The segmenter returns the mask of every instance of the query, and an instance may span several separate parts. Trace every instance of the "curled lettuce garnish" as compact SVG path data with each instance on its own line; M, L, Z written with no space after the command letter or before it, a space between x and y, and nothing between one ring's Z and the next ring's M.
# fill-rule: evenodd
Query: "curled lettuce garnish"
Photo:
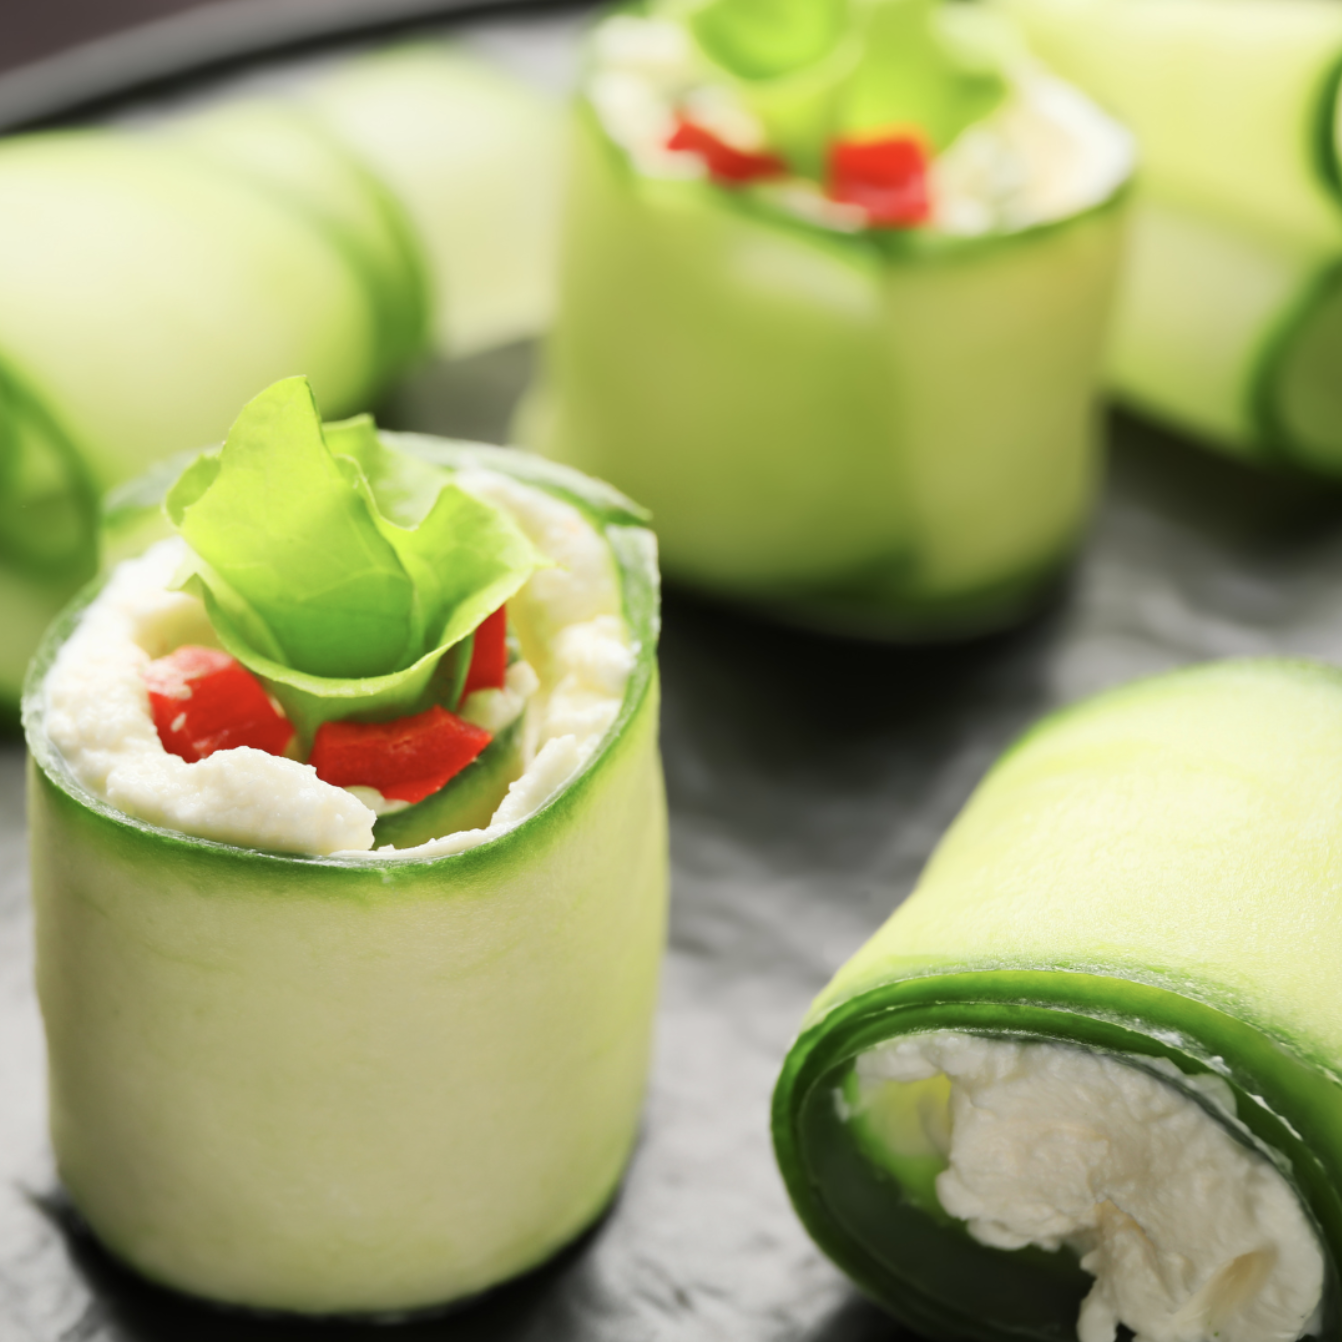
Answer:
M782 153L797 173L823 177L828 147L836 139L915 131L936 153L946 148L961 131L990 114L1005 97L1008 85L1002 69L1009 56L986 30L1000 26L976 7L929 0L652 0L648 12L685 23L698 47L764 125L770 147ZM961 10L974 10L967 23Z
M424 464L407 462L383 448L368 417L323 427L306 378L290 378L273 385L245 407L219 452L198 456L173 485L164 502L169 516L194 553L181 585L201 596L223 647L262 679L287 712L306 744L322 721L356 716L372 720L408 715L430 702L449 702L462 681L473 631L545 562L507 514L456 487Z

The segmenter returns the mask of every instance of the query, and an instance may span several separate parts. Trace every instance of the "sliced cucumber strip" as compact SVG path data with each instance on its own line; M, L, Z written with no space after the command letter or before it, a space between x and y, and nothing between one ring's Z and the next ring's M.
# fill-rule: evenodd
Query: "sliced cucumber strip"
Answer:
M342 252L299 215L253 185L155 137L94 131L42 134L13 140L0 148L0 347L61 423L102 486L124 479L160 456L221 439L238 405L281 374L306 371L333 416L360 407L371 392L378 363L377 325L365 286Z
M1094 485L1092 390L1119 252L1121 220L1117 201L1064 223L1017 235L965 240L920 252L864 236L827 232L760 211L707 182L660 180L635 174L584 112L576 130L563 263L562 315L549 351L546 381L522 413L521 439L548 455L614 481L653 509L667 571L686 583L764 601L827 608L852 625L927 628L961 602L970 628L1001 617L1001 602L972 600L1015 585L1032 587L1063 561L1085 521Z
M1004 0L998 2L1022 25L1039 57L1125 120L1140 138L1147 184L1191 204L1306 241L1342 241L1342 198L1338 193L1338 74L1342 67L1342 8L1315 0Z
M491 66L447 45L426 43L394 49L346 63L317 81L307 94L309 107L384 181L411 219L428 267L433 299L435 341L441 350L458 356L538 333L547 324L553 303L553 273L561 158L560 121L550 100Z
M377 313L376 351L379 363L373 377L379 385L420 353L428 337L428 297L424 267L408 217L380 181L308 111L292 102L246 99L218 106L174 125L164 133L191 146L193 151L250 176L271 194L303 213L337 245L364 279Z
M1114 391L1136 407L1216 444L1221 450L1251 459L1283 461L1329 474L1342 474L1342 406L1337 371L1342 355L1342 302L1337 279L1341 256L1332 249L1296 241L1205 214L1148 193L1135 205L1132 239L1107 367Z
M1028 734L990 772L936 850L915 893L821 993L788 1056L775 1095L773 1136L793 1202L810 1231L833 1258L921 1335L998 1342L1074 1338L1078 1309L1093 1280L1073 1252L991 1247L935 1206L938 1113L917 1085L886 1089L854 1074L854 1061L875 1047L936 1031L1077 1048L1136 1066L1182 1092L1285 1179L1323 1247L1326 1284L1319 1318L1299 1321L1301 1335L1337 1336L1342 1248L1342 994L1334 968L1342 951L1342 919L1335 896L1342 850L1342 674L1330 666L1263 660L1196 667L1121 689L1055 715Z
M589 1225L612 1195L636 1135L664 931L667 876L665 806L657 752L656 571L651 538L610 491L563 469L524 459L516 474L577 504L612 547L638 657L617 720L586 764L543 808L494 841L454 856L431 860L287 858L184 836L129 819L81 788L61 764L44 729L43 677L79 614L77 605L52 629L30 677L26 708L32 762L30 805L40 996L49 1043L52 1134L62 1179L93 1230L116 1256L155 1281L220 1302L313 1314L401 1312L470 1296L541 1262ZM518 454L390 434L384 441L447 471L476 464L508 473ZM141 530L162 483L124 492L114 518L122 542Z

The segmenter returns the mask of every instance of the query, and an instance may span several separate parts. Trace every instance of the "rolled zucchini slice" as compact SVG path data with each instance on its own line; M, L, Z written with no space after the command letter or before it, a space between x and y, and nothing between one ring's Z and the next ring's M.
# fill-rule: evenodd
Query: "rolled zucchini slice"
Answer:
M1342 393L1336 371L1342 352L1342 250L1309 244L1210 214L1147 192L1134 205L1131 244L1107 363L1114 392L1135 407L1246 459L1286 464L1334 475L1342 474Z
M405 211L426 267L434 345L454 357L542 333L552 314L562 158L562 118L550 97L458 47L427 42L393 48L349 61L316 79L301 95L308 110L375 173Z
M776 1155L797 1211L821 1247L900 1318L930 1338L1109 1340L1121 1324L1142 1338L1337 1338L1342 1175L1339 997L1334 969L1342 947L1337 891L1342 765L1342 673L1318 664L1265 660L1205 665L1132 685L1059 713L1026 735L991 771L938 847L913 895L820 994L789 1053L774 1096Z
M1311 0L1226 2L1222 0L1003 0L999 7L1020 22L1039 56L1123 118L1139 136L1144 167L1107 370L1114 392L1141 410L1238 457L1342 474L1342 406L1335 369L1342 354L1342 309L1337 276L1342 260L1342 174L1338 171L1342 120L1342 11Z
M1135 131L1141 144L1144 185L1201 209L1305 241L1338 243L1342 209L1339 79L1342 74L1342 11L1315 0L1184 0L998 0L999 7L1019 22L1040 58L1118 115Z
M687 585L765 605L791 620L861 633L921 636L969 632L1016 618L1066 562L1088 515L1095 484L1093 396L1121 241L1125 140L1089 107L1080 116L1123 167L1104 157L1086 206L1028 224L1009 209L996 216L978 195L977 170L999 162L997 133L1015 113L992 61L948 75L937 63L938 13L910 0L870 7L876 23L911 24L912 67L869 71L878 37L849 16L838 40L808 30L805 7L724 3L700 26L683 74L662 72L653 59L677 32L672 7L652 5L597 29L597 61L576 116L561 260L560 303L543 377L520 413L518 437L548 456L601 475L649 503L668 574ZM825 155L881 137L926 146L932 193L962 191L960 217L944 201L918 222L888 227L834 198ZM825 51L778 76L748 77L734 45L749 37L751 60L778 61L760 34L771 24ZM705 170L680 145L695 116L756 149ZM644 128L660 114L673 129L665 142ZM971 187L951 181L981 151ZM637 49L627 23L647 25ZM613 48L630 68L609 68ZM1032 79L1005 57L1001 69Z
M657 750L657 577L650 537L625 499L576 473L500 450L387 434L382 443L408 463L407 480L486 470L568 504L608 546L635 655L617 717L583 765L535 812L491 840L445 857L379 853L294 857L175 833L118 811L78 781L50 739L44 685L50 667L82 617L80 601L55 624L33 666L26 699L39 994L49 1039L52 1135L61 1176L89 1226L115 1256L156 1282L221 1303L310 1314L393 1314L469 1297L541 1262L588 1226L612 1196L635 1138L664 931L667 867L664 799ZM148 506L174 472L121 495L112 546L143 544L155 531Z

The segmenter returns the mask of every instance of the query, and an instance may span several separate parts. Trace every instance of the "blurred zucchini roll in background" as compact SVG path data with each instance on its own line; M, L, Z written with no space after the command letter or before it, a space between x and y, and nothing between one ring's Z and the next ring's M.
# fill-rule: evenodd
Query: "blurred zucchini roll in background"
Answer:
M1123 194L1133 164L1129 135L1083 97L1028 59L1004 19L981 8L919 0L652 0L606 17L591 34L561 241L559 306L543 378L525 402L517 430L524 444L614 482L651 507L667 573L685 584L771 606L787 618L853 632L918 636L973 632L1017 617L1067 560L1087 519L1096 480L1092 402L1121 243Z
M1342 74L1342 10L1326 0L1001 0L1001 8L1021 23L1038 55L1127 123L1137 135L1143 165L1135 209L1133 245L1119 303L1109 374L1114 391L1134 406L1235 456L1342 475L1342 178L1339 166L1339 79Z
M440 44L368 54L321 70L277 96L239 96L142 125L35 133L0 141L0 612L8 634L0 644L0 705L15 709L25 665L47 620L94 571L94 519L98 494L165 455L220 441L237 406L279 376L305 373L332 415L368 407L431 343L447 353L471 352L539 331L548 313L558 169L558 131L548 99L476 59Z
M829 1255L919 1334L933 1339L1111 1342L1117 1337L1248 1342L1338 1336L1342 1216L1342 993L1335 968L1342 953L1342 672L1319 664L1263 660L1204 665L1134 684L1057 714L1026 735L995 765L939 845L913 894L819 996L786 1060L774 1099L774 1137L781 1170L801 1219Z

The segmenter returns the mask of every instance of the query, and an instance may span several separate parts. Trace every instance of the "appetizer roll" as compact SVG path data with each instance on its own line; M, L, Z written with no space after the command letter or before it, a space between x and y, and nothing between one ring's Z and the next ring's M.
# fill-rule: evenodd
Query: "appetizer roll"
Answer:
M1234 454L1342 475L1342 380L1335 374L1342 357L1342 145L1338 82L1342 74L1342 9L1320 0L1000 0L1000 7L1020 21L1039 56L1128 122L1139 138L1144 167L1132 255L1123 284L1108 377L1123 399Z
M163 494L169 474L124 494L110 521L111 549L135 551L55 624L33 666L25 701L39 994L49 1043L51 1131L61 1176L80 1212L111 1253L156 1282L221 1303L310 1314L403 1312L467 1297L541 1262L592 1222L612 1195L634 1140L646 1068L666 898L665 810L656 743L657 577L653 542L633 504L580 474L493 449L376 432L367 418L322 426L305 380L292 378L249 403L220 450L194 459Z
M769 604L803 621L884 634L970 631L1011 618L1064 563L1085 521L1093 489L1092 395L1120 241L1120 197L1133 160L1127 134L1073 90L1028 61L1001 20L977 8L918 0L711 0L694 5L652 0L597 25L578 116L561 261L560 308L544 381L524 409L518 433L549 456L604 475L649 501L668 572L688 584Z
M241 170L227 158L225 137L96 130L46 133L14 138L0 147L0 471L5 477L0 523L0 615L8 632L0 658L0 713L15 714L25 667L42 628L95 570L92 499L167 454L221 439L239 403L277 377L305 368L326 405L344 415L367 405L423 343L426 319L417 259L396 208L349 155L304 125L273 121L252 139L266 138L270 172ZM61 524L59 543L45 521L53 508L80 525ZM65 547L59 563L49 553L58 543ZM248 126L232 127L234 145ZM34 564L33 543L47 555Z
M818 998L787 1058L775 1095L773 1138L796 1210L820 1245L865 1288L924 1336L949 1339L1045 1339L1258 1342L1339 1336L1338 1268L1342 1242L1342 1002L1335 969L1342 955L1342 672L1315 664L1267 660L1211 664L1134 684L1058 714L1028 734L990 772L934 853L917 890Z

